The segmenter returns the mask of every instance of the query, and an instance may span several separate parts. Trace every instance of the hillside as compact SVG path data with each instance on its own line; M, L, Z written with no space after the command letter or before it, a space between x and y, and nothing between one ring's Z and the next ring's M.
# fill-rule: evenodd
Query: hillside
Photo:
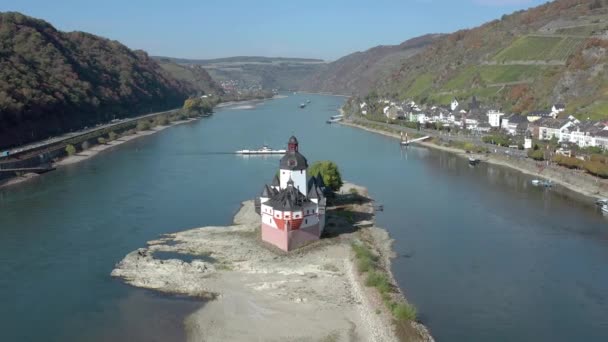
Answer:
M234 57L214 59L206 59L198 60L162 57L153 57L158 60L170 60L175 63L185 66L199 65L205 68L216 82L220 83L229 83L239 88L248 90L271 89L290 90L299 89L303 78L310 76L326 63L321 60L315 59L272 57L259 57L243 56L241 57Z
M438 39L441 35L427 35L409 40L398 45L392 45L378 46L362 52L356 52L341 58L324 66L319 70L305 79L299 87L303 90L348 95L352 94L359 95L368 93L373 86L380 80L391 75L403 63L409 58L421 52L429 45Z
M164 58L156 60L160 66L173 77L178 80L188 83L200 94L223 94L223 90L219 84L215 82L206 70L201 65L181 65L174 62L169 59Z
M608 117L608 72L605 67L608 60L608 0L559 0L524 11L520 11L470 30L464 30L440 37L424 51L406 60L397 71L382 80L373 90L403 99L411 98L423 102L446 104L454 98L468 98L473 95L484 102L491 103L508 111L523 112L548 108L551 104L560 102L568 104L567 111L580 117L601 118Z
M172 77L143 51L133 51L118 42L81 32L60 32L47 22L16 13L0 13L0 148L21 144L102 122L106 122L116 117L125 117L152 111L177 107L192 93L196 92L193 86Z

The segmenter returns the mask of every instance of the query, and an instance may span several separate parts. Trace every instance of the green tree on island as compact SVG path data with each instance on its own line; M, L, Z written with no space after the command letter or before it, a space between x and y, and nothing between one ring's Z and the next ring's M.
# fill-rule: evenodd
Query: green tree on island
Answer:
M322 175L324 183L328 187L333 191L337 191L342 187L343 183L340 172L338 166L334 162L330 161L317 161L310 167L308 172L311 176L315 176L320 173Z

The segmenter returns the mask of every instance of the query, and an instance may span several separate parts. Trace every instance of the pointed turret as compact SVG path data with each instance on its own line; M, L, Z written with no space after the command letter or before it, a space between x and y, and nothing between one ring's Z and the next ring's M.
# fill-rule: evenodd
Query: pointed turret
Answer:
M280 187L280 181L278 175L275 174L275 175L272 181L271 185L273 188L276 187Z

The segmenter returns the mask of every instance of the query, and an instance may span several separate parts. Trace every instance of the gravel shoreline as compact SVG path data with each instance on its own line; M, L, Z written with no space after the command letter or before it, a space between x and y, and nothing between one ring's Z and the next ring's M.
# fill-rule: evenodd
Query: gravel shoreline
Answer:
M236 215L233 225L225 227L204 227L166 235L158 240L148 242L148 246L129 253L112 272L113 277L121 278L130 285L168 293L174 293L207 299L203 306L184 320L189 341L303 340L308 341L397 341L401 340L390 312L379 298L376 289L365 286L363 276L356 271L351 243L362 238L371 243L382 257L386 269L390 271L391 240L384 229L373 227L362 228L340 215L328 215L328 224L331 228L331 236L288 254L274 249L259 240L259 216L255 213L252 201L246 201ZM419 341L433 341L427 329L417 323L407 321L409 331L408 340ZM373 202L369 200L364 203L352 205L354 214L365 218L365 226L373 225ZM346 184L345 189L356 188L362 196L367 196L366 189ZM166 259L154 257L169 252L174 258Z

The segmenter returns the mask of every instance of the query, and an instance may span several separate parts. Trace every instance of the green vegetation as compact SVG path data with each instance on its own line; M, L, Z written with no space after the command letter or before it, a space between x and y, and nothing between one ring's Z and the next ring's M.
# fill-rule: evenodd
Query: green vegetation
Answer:
M550 36L525 36L518 39L506 49L497 54L494 60L499 61L525 61L532 60L541 61L558 60L565 61L569 56L575 52L582 43L584 39L572 37Z
M342 187L343 183L340 172L338 166L334 162L330 161L318 161L309 167L308 174L315 176L320 173L326 186L330 188L333 191L337 191Z
M75 154L76 153L76 149L73 145L69 144L68 144L65 149L66 153L70 156Z
M577 169L582 167L583 165L583 160L577 159L579 158L565 156L561 155L555 155L553 159L554 162L561 166L572 169Z
M391 294L395 292L385 270L383 270L379 262L379 258L366 246L362 243L353 243L352 246L355 256L359 273L367 273L365 280L365 285L369 287L373 287L377 289L385 305L391 312L397 321L411 321L416 320L416 310L414 306L406 302L397 302L393 300Z
M197 116L203 114L211 114L215 105L217 104L219 100L207 98L204 99L199 97L191 98L185 100L183 107L184 112L189 116Z
M113 141L117 139L118 135L114 132L112 131L108 133L108 137L109 141Z
M168 117L164 115L161 115L156 118L154 123L156 127L157 126L167 126L170 122Z
M149 120L145 119L139 120L136 127L137 131L146 131L151 129L151 125Z
M414 82L408 89L405 93L406 97L416 97L421 95L426 92L431 88L433 79L433 75L429 73L425 73L416 78Z
M502 134L494 134L492 135L484 136L482 139L483 142L497 145L505 147L508 147L513 144L510 137L506 135Z
M590 161L586 161L583 166L586 171L591 174L595 176L597 176L601 178L608 178L608 165L605 163L599 161L595 161L591 160Z
M534 150L532 149L528 151L528 157L535 160L539 161L543 161L545 159L544 154L545 153L541 150Z
M106 144L107 140L103 137L98 137L97 140L99 144Z

